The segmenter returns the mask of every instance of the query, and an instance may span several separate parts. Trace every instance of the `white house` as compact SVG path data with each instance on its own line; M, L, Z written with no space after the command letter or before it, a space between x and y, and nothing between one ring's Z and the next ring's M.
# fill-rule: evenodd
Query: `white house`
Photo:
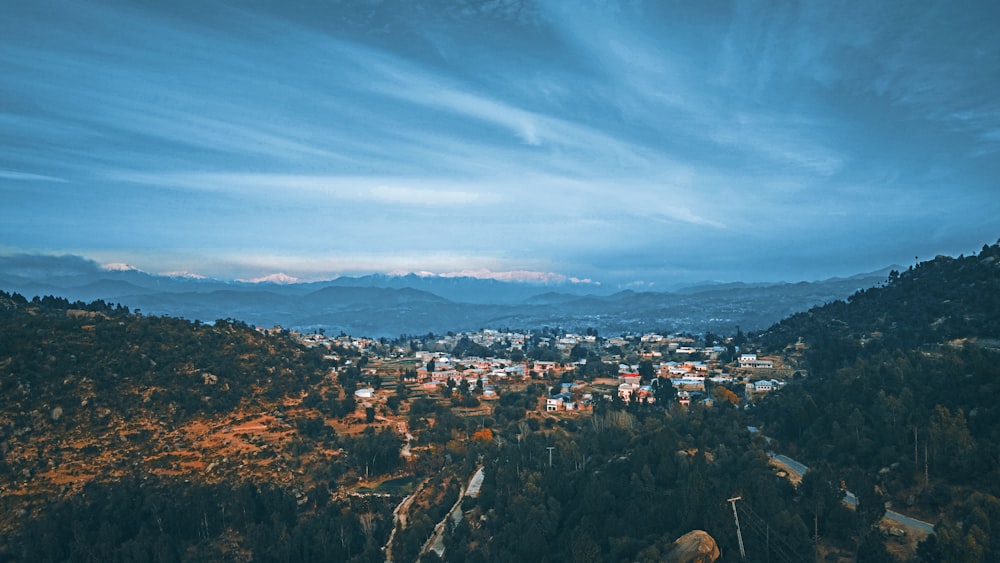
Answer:
M564 402L562 396L554 396L546 399L546 411L549 412L561 410L563 407Z

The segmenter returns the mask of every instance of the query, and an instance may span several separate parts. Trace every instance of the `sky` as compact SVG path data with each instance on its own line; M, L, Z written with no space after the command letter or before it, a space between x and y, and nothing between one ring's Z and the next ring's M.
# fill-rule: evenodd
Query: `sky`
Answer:
M70 254L156 273L201 275L224 279L313 280L378 272L557 280L645 288L695 281L802 281L857 274L943 255L970 254L1000 238L1000 5L991 0L852 2L486 0L482 1L131 1L35 0L0 4L0 254Z

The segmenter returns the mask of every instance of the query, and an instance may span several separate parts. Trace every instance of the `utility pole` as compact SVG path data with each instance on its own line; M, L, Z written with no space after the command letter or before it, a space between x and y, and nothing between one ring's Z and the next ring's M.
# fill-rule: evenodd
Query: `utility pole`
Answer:
M820 559L818 539L818 514L814 514L814 547L816 559L817 563L819 563Z
M741 559L745 559L746 557L738 515L735 504L735 502L742 499L742 497L736 497L728 499L732 506L735 522L739 546L741 555Z
M549 454L549 466L551 469L552 465L552 451L556 448L553 446L546 447L548 448L547 449Z
M928 451L928 447L925 439L924 456L924 462L925 468L924 466L925 487L929 486L929 470Z

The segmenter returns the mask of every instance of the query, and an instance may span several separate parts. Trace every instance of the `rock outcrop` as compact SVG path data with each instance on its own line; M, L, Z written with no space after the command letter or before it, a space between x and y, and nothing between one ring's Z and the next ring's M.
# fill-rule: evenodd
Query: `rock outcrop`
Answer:
M706 531L696 530L686 534L675 540L666 554L665 561L669 563L713 563L719 558L720 552L714 539Z

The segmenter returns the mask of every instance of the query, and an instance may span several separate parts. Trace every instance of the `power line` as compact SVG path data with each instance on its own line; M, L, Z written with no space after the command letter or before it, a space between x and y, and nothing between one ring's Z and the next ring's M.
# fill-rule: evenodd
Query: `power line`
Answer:
M754 513L746 501L738 507L748 530L756 535L758 541L764 539L766 555L769 559L771 553L775 553L783 562L794 563L807 560L809 558L803 558L787 539L773 530L765 519Z
M794 563L803 560L795 555L785 544L784 546L780 537L771 530L769 525L764 521L749 518L750 515L744 512L744 519L747 525L748 531L754 534L758 539L763 537L765 541L765 553L768 561L772 553L776 555L780 560L786 563Z

